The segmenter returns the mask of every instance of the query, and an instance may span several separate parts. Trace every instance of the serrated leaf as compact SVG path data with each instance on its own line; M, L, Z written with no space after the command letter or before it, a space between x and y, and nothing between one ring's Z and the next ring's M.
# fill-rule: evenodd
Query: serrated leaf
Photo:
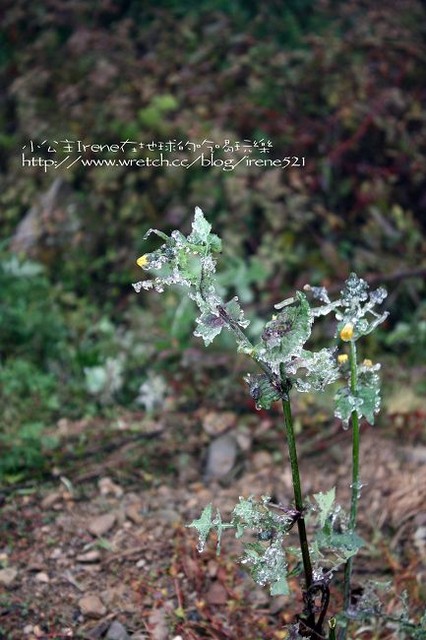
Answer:
M352 412L356 410L359 415L360 413L360 408L363 401L359 398L351 393L347 387L342 387L335 393L335 417L343 421L344 424L348 424L352 414Z
M318 518L321 528L323 528L325 524L327 519L333 508L335 499L335 486L326 493L320 492L314 495L314 498L317 503L319 509L319 513Z
M296 303L290 306L285 307L277 316L267 323L261 337L267 347L272 348L279 347L280 352L285 356L296 355L300 350L310 335L312 322L313 320L309 304L304 294L297 292L296 297Z
M325 348L315 353L310 351L302 350L300 358L300 368L305 369L307 372L303 378L298 378L295 383L296 387L299 391L306 392L313 390L323 390L327 385L336 381L340 375L339 369L337 368L333 350Z
M195 212L194 219L192 225L192 232L188 238L188 242L201 243L206 243L208 239L211 229L211 225L205 218L203 212L200 207L196 207Z
M364 385L358 385L357 396L362 400L361 411L362 414L371 425L374 425L374 414L378 412L380 408L380 394L379 389L372 387Z
M194 332L194 336L202 338L206 346L210 344L217 335L219 335L225 324L224 319L219 316L207 311L204 312L196 319L197 327Z
M317 532L315 541L317 545L317 550L330 551L333 553L338 563L339 564L356 555L360 548L365 544L361 537L354 532L349 531L343 532L332 531L330 532L320 531ZM323 553L320 554L324 557Z
M244 548L245 554L241 560L242 564L247 566L254 580L261 586L270 585L270 589L271 595L286 594L288 587L286 578L287 574L287 564L284 551L282 545L282 541L281 537L277 537L267 548L258 543L247 543Z
M273 403L281 399L282 396L278 389L272 384L269 378L266 374L249 374L244 378L249 386L250 394L254 400L258 409L269 409Z
M225 309L231 320L232 320L241 326L241 327L245 328L249 325L250 321L244 318L244 312L241 307L238 300L238 296L236 296L226 303Z
M190 524L185 526L190 528L192 527L196 529L198 533L199 537L199 543L197 547L200 552L203 551L206 542L208 537L211 530L214 526L212 522L212 505L211 503L205 507L199 519L193 520Z

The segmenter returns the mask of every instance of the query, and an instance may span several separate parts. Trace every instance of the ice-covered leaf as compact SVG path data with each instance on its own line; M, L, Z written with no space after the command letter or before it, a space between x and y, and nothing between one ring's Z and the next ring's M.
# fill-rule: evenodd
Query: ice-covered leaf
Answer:
M157 235L168 243L170 242L170 238L164 233L159 230L151 228L145 233L145 234L143 238L144 240L146 239L153 233Z
M241 563L247 567L256 583L261 586L270 585L270 591L271 595L287 595L289 592L287 581L287 565L281 537L277 536L275 540L266 547L259 543L249 543L244 546L244 555L241 559Z
M360 408L361 413L370 424L374 425L374 415L379 412L381 400L380 393L380 379L377 372L380 367L379 363L375 365L361 365L359 369L359 379L357 389L357 395L362 401Z
M194 332L194 336L202 338L206 346L210 344L217 335L219 335L225 324L225 320L218 313L216 314L209 311L205 311L196 319L197 327Z
M319 549L323 558L328 557L328 562L335 568L350 558L357 554L360 548L365 544L361 537L357 535L355 531L325 531L323 530L316 533L315 541Z
M256 531L260 536L264 535L267 540L273 530L281 533L286 533L294 521L292 514L287 512L277 513L267 506L270 500L270 496L262 496L262 500L256 500L251 496L248 498L240 497L238 502L235 506L232 515L231 523L236 529L236 537L240 538L247 529Z
M360 278L354 273L352 272L346 281L343 289L341 293L342 302L344 306L351 307L358 305L362 302L367 300L368 296L368 285L366 281Z
M189 241L197 243L202 242L206 242L208 237L211 230L211 224L205 219L204 214L200 207L197 206L195 209L195 213L194 218L192 225L192 232L188 238Z
M295 304L286 307L269 322L266 325L261 337L268 348L274 348L278 347L281 353L286 357L294 355L298 352L309 337L311 332L312 316L308 302L305 295L297 291Z
M349 421L351 417L352 412L356 410L358 412L362 403L362 400L353 395L348 387L342 387L335 393L335 417L343 421L344 426L348 426Z
M299 368L306 370L305 376L296 379L295 384L296 388L302 392L308 392L312 390L323 390L327 385L336 381L340 375L335 359L333 350L325 348L317 352L313 352L302 350L299 360Z
M281 392L273 385L269 377L265 374L247 374L244 379L248 384L251 397L255 400L257 410L258 409L269 409L273 403L279 400L283 397Z
M199 281L201 274L202 266L201 262L200 257L189 252L184 249L180 249L177 254L177 268L180 275L191 283L195 284Z
M198 533L199 537L199 543L197 547L201 553L204 549L206 542L211 530L214 526L212 522L212 504L208 504L204 509L200 517L188 525L185 526L192 527L196 529Z
M287 579L285 575L282 575L279 579L271 584L270 591L270 595L272 596L285 595L289 595L290 591L289 592L289 587Z
M326 493L320 492L314 495L314 498L317 504L319 511L318 518L321 528L323 528L329 515L333 509L334 505L335 497L335 486Z
M370 424L374 424L374 416L380 409L380 379L377 372L381 365L377 364L373 366L360 364L356 392L352 393L348 387L339 388L335 396L335 416L340 419L347 425L353 411L356 411L360 419L364 417Z
M341 303L342 309L336 310L336 317L339 322L338 329L339 333L348 323L353 326L354 332L354 339L358 339L361 336L366 335L375 329L381 323L387 318L388 312L380 314L376 312L374 308L377 304L381 304L387 296L386 290L382 287L371 292L366 281L358 277L355 273L351 273L341 293Z
M189 244L195 246L200 245L214 253L220 252L222 248L222 243L219 237L215 234L210 233L211 231L211 224L206 219L201 208L197 207L195 209L194 219L192 225L192 231L187 240Z
M254 354L255 358L266 363L276 375L280 375L280 366L299 356L304 344L310 336L313 317L307 300L304 294L297 292L293 303L285 307L266 324L259 343L255 347Z
M225 310L231 320L237 323L240 327L246 328L251 322L245 318L244 313L239 303L237 295L230 300L230 301L225 304Z

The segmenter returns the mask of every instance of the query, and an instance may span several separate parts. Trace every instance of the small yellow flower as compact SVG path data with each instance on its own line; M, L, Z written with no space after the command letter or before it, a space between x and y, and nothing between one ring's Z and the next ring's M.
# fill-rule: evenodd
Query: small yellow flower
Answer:
M347 362L348 360L348 355L346 354L339 354L337 358L338 364L343 364Z
M136 263L139 267L143 268L144 267L148 264L148 256L149 255L145 254L143 255L137 259Z
M364 359L362 364L367 367L371 367L373 366L373 362L369 359Z
M354 332L354 328L352 323L346 323L340 332L340 337L342 340L347 342L351 340L353 336Z

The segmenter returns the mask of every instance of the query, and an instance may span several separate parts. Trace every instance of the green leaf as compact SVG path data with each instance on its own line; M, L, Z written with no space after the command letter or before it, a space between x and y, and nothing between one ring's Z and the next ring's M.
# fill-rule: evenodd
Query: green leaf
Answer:
M261 336L261 341L256 345L254 353L256 358L268 364L274 372L279 373L281 363L288 363L299 356L305 343L310 336L313 317L309 304L304 294L297 292L294 304L285 306L283 310L267 323Z
M372 366L370 366L363 364L359 366L359 379L358 383L357 396L362 400L362 404L360 408L362 414L370 424L374 425L374 414L380 410L380 378L377 372L380 368L379 363Z
M177 252L177 262L178 268L180 273L183 278L191 283L196 284L199 280L201 272L201 265L200 258L191 254L187 252L185 248L183 248Z
M351 417L353 411L357 409L357 412L362 401L353 395L348 387L342 387L336 392L335 397L335 417L341 420L346 425L348 424Z
M289 593L287 581L287 564L281 536L277 536L275 540L270 545L266 547L259 543L249 543L245 545L244 550L245 554L241 560L242 564L247 566L254 580L261 586L270 585L270 591L271 595L285 595Z
M249 324L249 320L246 320L244 316L244 312L239 304L237 296L236 296L226 303L225 309L231 320L237 323L245 329Z
M199 543L197 547L200 552L202 552L205 546L206 542L211 530L214 526L212 520L212 505L211 503L205 507L199 519L195 520L190 524L185 526L190 528L192 527L196 529L198 533L199 537Z
M188 241L192 243L207 243L211 229L211 224L205 219L202 209L196 206L195 211L194 219L192 225L192 233L188 237Z
M318 505L319 511L318 519L320 524L321 528L323 528L329 515L333 509L335 498L335 487L334 487L325 493L321 492L318 493L313 496Z
M225 323L224 319L220 316L207 311L205 311L196 319L197 327L194 332L194 336L202 338L206 346L210 344L217 335L219 335Z
M255 401L257 409L269 409L273 403L281 399L282 396L278 389L272 384L269 378L266 374L247 374L244 379L249 385L250 394Z
M286 576L282 575L280 579L275 582L271 584L270 591L270 596L285 595L289 595L290 591Z

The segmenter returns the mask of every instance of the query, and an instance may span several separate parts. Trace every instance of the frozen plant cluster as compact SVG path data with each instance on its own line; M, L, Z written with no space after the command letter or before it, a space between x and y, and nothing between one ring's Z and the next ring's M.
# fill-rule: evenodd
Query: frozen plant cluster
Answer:
M229 522L224 522L219 511L214 515L211 503L190 526L197 530L199 538L198 550L202 551L211 532L216 533L219 553L223 531L233 528L236 538L244 537L242 562L257 583L263 586L269 584L271 595L288 594L287 574L290 562L296 560L291 575L304 571L306 581L314 579L313 588L320 582L325 591L334 571L353 557L364 542L355 533L353 506L349 522L335 502L335 491L316 494L310 507L302 501L289 404L289 392L292 387L301 392L320 391L330 384L343 380L335 395L336 407L335 414L346 427L351 419L357 424L357 418L365 417L371 424L380 406L379 364L366 360L359 366L356 355L356 342L386 319L388 312L380 313L375 308L387 298L385 288L369 291L368 284L354 273L350 274L337 300L332 301L324 287L307 287L274 306L276 311L265 325L257 343L250 342L245 331L249 324L237 296L223 301L216 278L216 258L221 249L221 239L213 233L201 209L197 207L189 236L174 230L170 236L152 228L146 235L157 234L164 242L157 250L140 257L137 262L142 269L154 273L152 278L134 283L135 291L154 290L160 293L167 287L177 285L184 287L199 309L194 336L201 337L207 346L225 329L233 334L239 351L252 358L259 365L260 372L247 374L245 380L258 409L269 409L274 402L282 400L285 414L296 508L273 505L266 495L260 499L240 497ZM349 344L349 355L329 348L312 351L306 348L315 319L333 312L337 322L337 334L344 348ZM300 540L306 540L299 550L285 546L286 535L297 522ZM315 534L309 548L304 527L305 515L313 521ZM352 486L358 493L361 487L356 476ZM319 302L319 306L311 306L308 295ZM298 630L294 628L294 637L299 637Z

